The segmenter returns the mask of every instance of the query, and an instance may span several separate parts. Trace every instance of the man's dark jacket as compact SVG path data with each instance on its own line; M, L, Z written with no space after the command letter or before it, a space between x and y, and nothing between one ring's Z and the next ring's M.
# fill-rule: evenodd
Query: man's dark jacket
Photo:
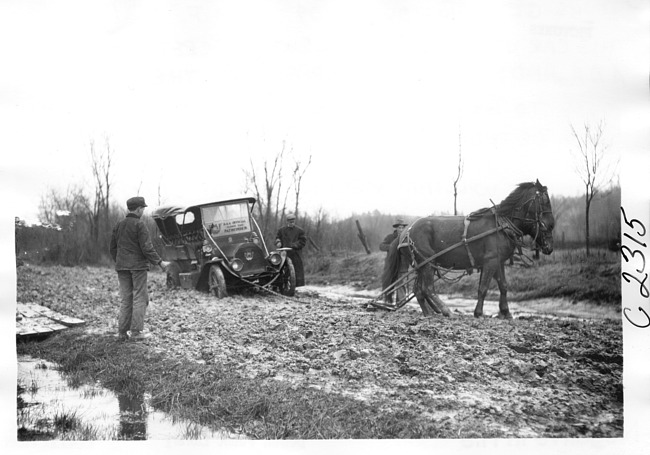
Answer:
M288 247L293 249L288 252L288 256L292 261L296 275L296 287L304 286L304 268L300 251L303 249L306 244L306 237L303 229L297 226L284 226L277 231L276 240L280 239L282 247Z
M382 243L379 245L379 249L382 251L388 252L389 249L391 244L398 236L398 232L396 229L394 232L386 236Z
M152 244L147 227L143 221L136 215L132 213L128 213L125 218L118 223L114 227L110 244L110 253L116 264L114 270L149 270L149 263L159 265L162 261Z

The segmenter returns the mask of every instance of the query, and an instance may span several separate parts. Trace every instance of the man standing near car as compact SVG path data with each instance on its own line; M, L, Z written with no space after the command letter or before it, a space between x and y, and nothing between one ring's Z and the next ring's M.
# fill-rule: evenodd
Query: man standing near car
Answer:
M143 197L133 197L127 200L128 213L125 218L116 224L113 230L110 245L110 253L115 263L120 289L121 303L118 322L118 336L121 341L129 338L136 341L148 338L149 334L143 333L146 308L148 304L147 274L149 269L149 264L159 265L164 271L170 263L162 260L152 245L147 227L141 218L147 206Z
M304 268L301 253L302 248L306 245L306 237L303 229L295 225L296 218L293 213L289 213L286 217L287 225L279 229L277 233L275 243L278 248L283 247L292 249L286 252L294 266L296 277L296 287L304 286Z

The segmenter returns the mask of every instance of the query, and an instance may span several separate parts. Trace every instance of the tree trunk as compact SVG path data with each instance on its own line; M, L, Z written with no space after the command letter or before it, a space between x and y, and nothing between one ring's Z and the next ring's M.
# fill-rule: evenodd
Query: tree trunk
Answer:
M590 202L591 202L589 198L586 199L585 214L585 237L586 253L588 257L590 254L590 233L589 226Z
M367 254L371 254L371 252L367 244L366 236L365 235L361 227L359 220L356 220L356 224L358 231L359 231L358 236Z

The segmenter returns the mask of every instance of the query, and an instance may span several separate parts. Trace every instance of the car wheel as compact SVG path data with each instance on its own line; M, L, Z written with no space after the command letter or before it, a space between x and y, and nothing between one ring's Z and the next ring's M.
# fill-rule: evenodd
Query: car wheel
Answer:
M285 264L280 272L281 274L280 281L281 279L280 290L281 294L288 296L294 296L296 289L296 278L295 269L292 262L290 258L286 258Z
M171 262L166 271L166 285L168 289L174 289L180 287L180 276L179 276L181 269L178 263L174 262Z
M220 265L211 265L209 273L209 292L213 295L218 298L222 298L227 297L227 292L225 278L221 269Z

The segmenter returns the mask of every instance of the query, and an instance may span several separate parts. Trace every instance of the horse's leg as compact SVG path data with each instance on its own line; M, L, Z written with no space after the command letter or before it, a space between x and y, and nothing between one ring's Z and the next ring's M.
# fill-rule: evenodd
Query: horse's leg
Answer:
M503 263L499 263L499 272L495 275L498 285L500 291L499 306L500 311L499 318L508 319L512 319L512 316L509 310L507 299L507 283L505 273L505 268Z
M422 284L422 272L418 271L415 277L415 283L413 286L413 292L422 310L422 314L426 317L432 316L431 311L429 307L429 302L427 302L427 297Z
M440 308L436 305L435 298L435 294L432 296L425 293L425 299L426 303L429 307L431 309L437 314L440 314L441 312Z
M442 308L447 308L447 307L443 301L438 296L438 294L432 294L431 296L427 297L427 301L433 310L434 311L438 314L442 313L441 307ZM445 314L443 313L444 316L448 316L452 313Z
M478 292L478 298L474 313L474 316L478 318L479 317L483 316L483 306L484 300L487 294L491 280L496 270L492 262L490 262L485 264L481 270L480 277Z
M399 249L399 266L397 272L397 279L401 281L401 285L395 289L396 302L399 302L406 298L408 293L407 278L409 268L410 258L410 253L408 247L404 247Z
M435 275L433 267L425 267L428 279L426 282L426 294L428 301L429 305L437 312L443 314L443 316L450 317L451 313L446 305L437 295L435 291Z

